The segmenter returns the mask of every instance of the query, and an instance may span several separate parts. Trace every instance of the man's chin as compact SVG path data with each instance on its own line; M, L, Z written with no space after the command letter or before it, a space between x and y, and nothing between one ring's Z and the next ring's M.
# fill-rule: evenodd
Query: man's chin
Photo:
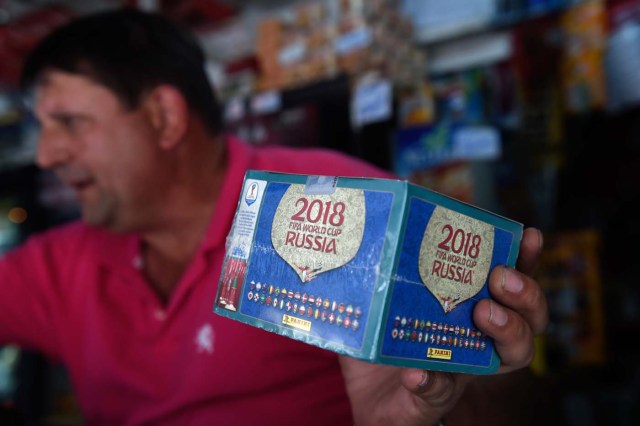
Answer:
M84 222L90 226L105 229L114 232L124 232L121 225L119 225L117 220L111 215L105 213L107 212L97 212L93 210L83 207L82 212L82 218Z

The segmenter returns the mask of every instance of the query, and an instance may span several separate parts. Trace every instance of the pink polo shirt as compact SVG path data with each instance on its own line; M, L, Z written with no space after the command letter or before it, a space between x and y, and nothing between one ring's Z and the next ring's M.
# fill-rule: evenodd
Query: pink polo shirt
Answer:
M210 226L199 249L165 307L152 291L140 271L139 238L135 235L114 234L75 222L31 238L19 248L6 254L0 262L0 342L12 342L39 350L66 363L87 424L106 425L278 425L298 423L305 425L352 425L352 419L337 356L333 353L215 315L212 310L224 253L225 239L230 229L245 171L250 168L294 173L384 177L385 173L361 162L323 150L296 151L285 148L254 148L235 140L228 140L229 166Z

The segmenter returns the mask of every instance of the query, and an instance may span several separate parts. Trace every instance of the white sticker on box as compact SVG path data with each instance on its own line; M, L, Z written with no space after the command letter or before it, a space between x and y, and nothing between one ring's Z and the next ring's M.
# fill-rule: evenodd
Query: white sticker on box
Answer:
M245 184L238 211L234 222L234 226L232 231L230 245L228 249L233 257L245 260L249 257L251 245L255 232L258 215L266 186L266 181L248 179Z
M306 184L304 188L304 194L309 195L329 195L334 193L337 185L338 177L336 176L315 176L311 175L313 176L308 176Z
M351 31L339 37L336 41L334 47L336 51L339 55L344 55L356 50L358 50L366 47L370 44L372 39L371 33L365 26Z
M360 126L389 119L392 113L392 85L390 81L385 79L381 79L371 83L362 84L357 87L352 104L352 120L355 127Z

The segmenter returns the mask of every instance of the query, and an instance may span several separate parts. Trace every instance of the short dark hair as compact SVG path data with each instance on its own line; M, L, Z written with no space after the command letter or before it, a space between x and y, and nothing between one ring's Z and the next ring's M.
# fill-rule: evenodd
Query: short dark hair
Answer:
M81 17L55 30L41 41L26 59L22 72L21 87L26 90L37 82L42 73L49 68L85 76L113 91L126 107L133 108L137 106L144 95L160 84L168 84L177 88L185 98L191 109L198 114L213 136L221 129L221 110L205 70L205 54L192 34L158 14L144 12L131 8L123 8Z

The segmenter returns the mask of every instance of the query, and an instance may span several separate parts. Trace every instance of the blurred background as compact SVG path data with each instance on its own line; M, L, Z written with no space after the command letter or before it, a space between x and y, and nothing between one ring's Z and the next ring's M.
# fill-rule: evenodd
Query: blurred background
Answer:
M514 410L527 398L530 410L521 410L522 424L595 425L640 425L640 362L636 361L635 337L640 335L640 226L636 223L640 201L640 0L310 0L306 1L176 0L0 0L0 253L23 241L29 235L78 216L72 194L33 164L38 129L25 107L16 85L23 58L40 38L56 27L83 14L124 6L157 11L194 31L208 55L208 71L224 108L227 131L257 145L323 146L362 158L412 181L543 230L546 248L537 277L550 299L551 323L546 334L537 339L538 350L530 375L520 382L526 396L513 395ZM64 367L24 349L0 346L0 425L75 425L83 423Z

